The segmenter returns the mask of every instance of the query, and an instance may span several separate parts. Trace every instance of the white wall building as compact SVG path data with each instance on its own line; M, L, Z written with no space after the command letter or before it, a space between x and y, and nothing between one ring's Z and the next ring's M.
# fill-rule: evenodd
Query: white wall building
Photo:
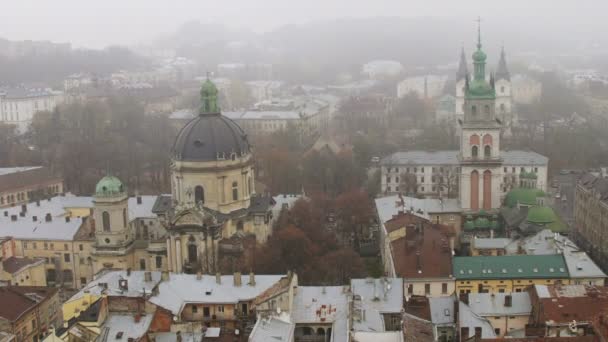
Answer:
M16 125L20 133L26 131L33 118L35 113L39 111L52 111L56 106L62 102L63 97L63 93L58 91L54 91L50 89L36 89L10 88L8 89L0 90L0 122L7 124Z
M447 80L447 76L443 75L426 75L424 76L419 76L407 78L399 83L397 89L397 95L401 98L413 92L420 98L432 98L440 96L443 92Z

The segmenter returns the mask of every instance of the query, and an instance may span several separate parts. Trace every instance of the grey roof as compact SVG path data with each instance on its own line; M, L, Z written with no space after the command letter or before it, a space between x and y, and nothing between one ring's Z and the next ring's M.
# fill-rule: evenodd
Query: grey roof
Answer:
M529 315L532 309L531 302L528 292L514 292L512 293L469 293L469 307L476 315L484 317L489 316L504 316ZM511 306L505 306L505 296L511 296Z
M459 151L455 150L447 150L445 151L414 151L396 152L382 159L381 164L385 166L400 165L459 165L458 157ZM540 166L546 166L548 163L548 158L535 152L527 151L509 150L511 151L501 151L501 155L504 165L518 165L527 166L531 165Z
M159 286L158 294L150 298L150 302L169 310L176 315L180 313L186 303L196 303L235 304L241 301L248 301L253 299L272 286L280 280L283 276L279 275L255 275L255 285L249 285L249 275L242 275L242 286L234 286L234 279L232 275L221 276L221 284L216 283L216 275L203 275L201 279L197 279L197 275L183 274L170 274L170 280L162 282Z
M504 249L513 241L509 238L479 238L475 237L473 240L473 247L476 249Z
M0 176L2 176L8 174L16 173L21 172L32 170L42 168L42 166L31 166L29 167L12 167L0 168Z
M292 111L245 111L241 112L224 112L223 115L233 120L297 120L301 118L299 113Z
M104 293L109 296L128 297L141 297L144 293L148 294L152 294L153 289L161 282L161 272L155 271L151 271L151 281L145 281L145 271L131 271L130 275L125 271L108 271L100 275L90 282L76 294L71 297L68 301L72 301L82 297L87 293L95 295L100 295ZM127 280L127 289L124 290L119 287L119 280ZM102 284L107 284L107 291L104 285Z
M555 233L548 229L544 229L534 236L524 239L522 243L522 247L527 254L539 255L552 254L563 254L571 278L607 278L606 274L597 266L584 250L580 249L577 245L568 238Z
M206 329L205 333L192 332L181 332L182 342L194 342L207 341L207 339L201 339L204 337L214 338L212 340L220 336L221 328L217 327L210 327ZM160 332L155 334L155 342L177 342L177 332Z
M442 297L428 297L430 308L431 322L436 325L446 325L455 324L455 318L456 316L454 311L456 299L452 296L446 296Z
M189 120L193 119L196 115L192 109L181 109L173 112L169 115L169 119L178 120Z
M224 158L229 159L232 153L236 153L237 157L250 153L250 146L245 133L235 122L223 115L217 113L213 114L199 115L187 123L180 131L176 138L171 152L173 159L183 161L214 161Z
M295 324L289 321L288 317L283 318L275 317L270 317L266 318L259 318L249 336L249 342L266 342L270 341L281 342L291 342L294 338L294 334Z
M599 195L599 199L604 202L608 204L608 178L603 178L595 176L589 173L587 173L580 178L579 183L580 185L588 190L592 190Z
M145 335L149 328L154 315L150 314L144 315L137 321L135 320L135 316L127 314L110 313L103 326L108 328L107 338L103 341L126 341L132 338L136 341ZM123 335L119 338L116 337L119 332L123 332Z
M403 295L403 278L386 278L376 279L368 278L366 279L351 279L351 288L354 295L360 296L360 300L355 300L353 305L356 310L366 310L365 319L358 320L354 319L352 328L356 331L372 331L379 332L384 331L385 327L382 313L400 313L402 309Z
M15 87L13 88L5 88L0 90L0 94L4 94L5 98L10 99L18 99L40 97L52 96L55 94L47 89L33 88Z
M352 341L361 342L404 342L404 335L402 331L380 332L363 332L359 331L357 332L353 332L353 337Z
M348 324L348 298L343 286L299 286L294 296L292 319L295 324L312 324L317 323L332 324L332 332L331 341L347 341L349 329Z
M430 219L429 214L444 213L458 213L462 212L458 199L435 199L429 198L421 199L410 197L395 195L375 198L376 208L380 220L383 223L393 218L393 216L398 214L399 210L411 210L414 215L427 219ZM403 198L403 206L400 204Z
M467 327L469 328L469 336L460 336L463 338L473 337L475 334L475 328L480 327L482 331L482 338L496 338L496 335L492 326L488 320L480 316L473 312L469 306L463 302L459 302L459 316L458 314L460 328Z

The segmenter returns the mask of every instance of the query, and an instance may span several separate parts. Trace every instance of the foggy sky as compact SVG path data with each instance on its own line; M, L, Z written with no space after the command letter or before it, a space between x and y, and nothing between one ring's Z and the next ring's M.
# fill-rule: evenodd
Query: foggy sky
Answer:
M299 24L312 21L348 17L400 16L405 17L435 16L440 17L462 17L464 22L471 21L479 14L487 24L493 22L520 24L524 21L540 21L564 30L569 26L597 25L598 31L607 27L602 22L608 8L608 1L602 0L394 0L18 0L2 0L2 10L0 14L0 37L15 40L51 40L59 42L71 42L74 46L101 47L112 44L130 45L147 42L164 33L169 33L185 22L192 20L220 23L232 28L244 28L260 32L267 31L285 24Z

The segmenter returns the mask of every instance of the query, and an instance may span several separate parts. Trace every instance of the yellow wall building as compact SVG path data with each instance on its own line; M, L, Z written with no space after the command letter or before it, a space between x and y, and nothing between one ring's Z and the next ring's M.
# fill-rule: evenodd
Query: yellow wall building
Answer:
M489 256L455 257L453 261L453 269L456 280L456 293L460 294L473 293L501 293L520 292L529 286L534 285L568 284L570 277L563 255L508 255L506 256Z

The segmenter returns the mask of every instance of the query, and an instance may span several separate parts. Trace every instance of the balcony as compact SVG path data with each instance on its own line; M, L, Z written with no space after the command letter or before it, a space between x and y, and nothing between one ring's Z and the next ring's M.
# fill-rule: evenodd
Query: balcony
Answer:
M468 165L466 164L477 165L498 165L503 163L503 159L499 157L489 156L491 157L483 157L479 156L475 157L463 157L462 154L459 154L458 158L461 164Z

